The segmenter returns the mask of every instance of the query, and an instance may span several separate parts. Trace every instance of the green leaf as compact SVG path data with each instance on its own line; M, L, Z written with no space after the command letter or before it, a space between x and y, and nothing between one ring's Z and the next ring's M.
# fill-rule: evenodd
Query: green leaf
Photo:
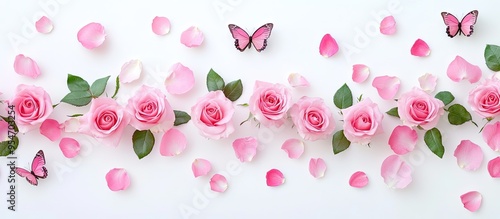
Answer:
M115 81L116 85L114 93L111 98L112 98L114 99L118 93L118 92L120 88L119 76L117 76Z
M340 109L344 109L349 107L353 105L353 98L352 93L350 89L347 85L348 84L344 84L339 90L338 89L334 95L334 104Z
M92 98L92 94L88 91L74 91L76 92L71 92L64 97L61 101L78 107L85 106L89 104L91 102Z
M337 131L333 136L332 142L333 150L334 154L337 154L345 150L350 147L351 142L345 137L343 129L339 131Z
M230 100L234 102L235 101L241 97L243 91L243 87L242 83L240 79L238 79L238 80L230 82L224 87L223 91L226 97Z
M484 51L484 56L486 64L489 69L493 71L500 71L500 46L487 44Z
M74 114L72 115L68 115L68 117L72 117L71 118L83 116L83 114Z
M393 107L395 108L392 108L388 111L386 113L391 116L395 116L394 117L400 118L398 112L398 107Z
M145 157L151 152L155 142L155 140L154 136L150 130L146 130L142 131L136 130L133 134L132 138L134 151L138 157L140 159L141 159Z
M187 113L183 111L175 110L174 111L175 117L174 126L178 126L186 123L190 121L191 120L191 116Z
M107 83L108 79L109 81L110 76L108 76L103 78L97 79L97 80L93 82L90 89L93 97L96 98L100 96L105 90Z
M437 128L433 128L433 129L427 131L424 136L424 140L426 144L432 152L438 156L438 157L442 158L444 154L445 150L445 149L442 143L442 137L440 132Z
M19 140L17 136L15 136L12 138L12 142L11 140L0 142L0 156L8 156L11 154L13 154L18 147L19 143Z
M223 90L225 86L225 83L222 77L218 74L212 69L211 68L209 72L207 75L207 82L206 80L208 91L210 91Z
M82 78L81 77L70 74L68 74L67 83L67 85L69 89L71 92L80 91L87 91L91 88L90 87L87 81L86 81Z
M455 125L460 125L466 122L471 121L472 121L472 117L470 113L465 109L465 107L459 104L455 104L451 106L450 106L448 110L448 120L450 124Z
M455 98L451 93L452 92L446 91L441 91L435 95L435 98L441 100L444 104L445 106L451 103Z

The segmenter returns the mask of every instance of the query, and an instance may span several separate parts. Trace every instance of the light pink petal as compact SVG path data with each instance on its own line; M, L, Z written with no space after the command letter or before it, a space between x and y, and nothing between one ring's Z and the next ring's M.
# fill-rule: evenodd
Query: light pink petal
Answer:
M293 138L285 141L282 146L281 149L287 152L289 158L293 159L297 159L298 158L303 154L304 150L304 142L299 139Z
M52 119L47 119L41 124L40 129L40 133L49 139L49 140L54 141L58 140L60 138L62 130L62 125L59 124L56 120Z
M353 174L352 175L349 180L349 185L356 188L362 188L366 186L368 184L369 180L367 176L364 172L360 171L358 171Z
M418 136L417 132L410 127L401 125L395 127L390 136L388 143L393 151L398 155L402 155L407 153L413 151L415 147L417 142Z
M176 63L169 69L170 75L166 78L165 82L166 90L171 94L183 94L189 91L194 87L195 81L194 75L192 70L185 66L180 63Z
M421 89L429 93L431 93L434 91L437 84L437 77L431 74L427 73L426 74L422 76L418 79L420 86Z
M119 79L121 83L130 83L140 78L143 69L143 65L141 61L139 60L130 60L122 65L121 70L119 75Z
M175 156L180 154L184 151L187 146L187 140L185 135L180 131L177 129L173 128L166 131L162 137L162 138L160 146L160 154L163 156Z
M385 35L393 35L396 31L396 22L393 16L387 16L381 21L380 28L380 32Z
M192 26L191 26L181 34L181 43L188 47L196 47L200 46L203 42L204 41L204 37L203 33L198 27Z
M240 138L235 140L232 144L234 150L237 158L242 162L248 162L252 161L252 160L256 154L258 145L258 140L252 137L246 137L244 138Z
M372 86L376 88L381 98L387 100L393 99L398 91L399 91L400 83L400 79L396 77L388 76L379 76L374 79L372 83Z
M496 157L488 162L488 171L491 177L496 178L500 178L500 157Z
M463 169L473 171L477 170L480 166L483 160L483 153L481 149L478 145L474 143L469 140L462 140L460 144L459 144L454 152L454 155L457 159L458 166Z
M83 27L79 30L77 36L78 40L82 45L84 47L88 49L93 49L99 47L104 41L106 37L106 34L103 26L99 23L89 23Z
M40 33L46 34L51 32L53 29L53 25L51 20L45 16L42 16L35 24L36 30Z
M499 150L500 152L500 122L497 122L493 124L486 124L482 132L482 136L484 140L491 149L498 152Z
M72 117L72 118L67 119L61 126L63 127L64 131L64 132L73 133L78 132L80 128L81 124L80 123L79 118Z
M156 16L153 20L152 23L152 30L155 34L160 35L165 35L169 33L170 31L171 25L169 19L165 17Z
M482 71L479 67L468 62L460 56L456 56L456 57L449 65L447 69L447 74L450 79L455 82L458 82L462 80L467 79L470 83L474 83L480 80L482 75Z
M36 62L29 57L24 56L23 54L20 54L15 57L14 65L14 69L17 74L29 77L35 79L41 74L38 66Z
M10 139L8 135L9 127L8 129L9 124L5 121L4 120L0 120L0 142L11 140Z
M286 181L282 172L276 169L272 169L268 171L266 175L266 181L268 186L273 187L279 186L283 184Z
M462 202L465 208L470 211L473 212L477 211L480 207L482 202L482 196L479 192L475 191L471 191L460 196Z
M80 146L79 142L72 138L62 138L59 144L59 146L63 154L66 158L72 158L78 155L80 151Z
M309 87L310 85L306 78L305 78L301 75L297 73L291 73L288 78L288 80L289 84L293 87Z
M208 160L199 158L197 159L195 159L192 164L192 170L195 177L203 176L207 174L211 171L211 164Z
M357 83L361 83L363 82L369 77L370 73L369 67L365 65L361 64L354 64L353 67L352 80Z
M128 188L130 184L130 179L128 174L126 170L121 168L114 168L107 173L105 179L106 177L107 184L108 186L111 191L117 191L124 190Z
M391 155L384 160L382 164L381 171L381 175L384 179L384 181L390 188L401 189L407 187L411 183L412 179L412 170L410 166L405 162L397 155Z
M222 193L226 191L228 187L228 183L226 178L222 175L220 174L216 174L211 178L210 183L211 190L217 192Z
M320 43L319 50L320 54L324 57L330 57L334 55L338 52L339 48L339 47L335 39L329 34L325 34L322 39Z
M325 161L321 158L316 158L318 159L312 158L311 157L309 164L309 171L312 176L316 178L323 178L327 168Z
M425 57L430 55L430 49L427 43L424 41L420 39L417 39L413 45L411 49L411 54L415 56L421 57Z

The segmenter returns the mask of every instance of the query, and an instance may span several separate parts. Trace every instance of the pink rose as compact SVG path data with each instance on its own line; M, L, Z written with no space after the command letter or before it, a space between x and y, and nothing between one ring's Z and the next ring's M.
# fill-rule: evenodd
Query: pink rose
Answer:
M266 82L256 81L254 88L254 92L250 98L249 105L250 111L258 121L267 127L270 126L280 127L285 121L287 117L287 112L291 104L291 94L289 89L283 85L279 84L271 84Z
M299 101L292 106L289 111L291 116L292 120L296 127L300 136L306 140L314 141L319 139L323 139L332 134L335 128L335 124L333 118L331 110L325 105L323 100L319 98L302 97Z
M228 99L227 99L222 91L219 90L210 92L206 95L199 99L197 103L191 108L191 114L193 122L195 125L201 132L203 136L213 139L219 139L228 137L232 133L234 132L234 127L232 123L232 118L235 110L232 102Z
M33 129L36 125L40 124L46 120L52 112L53 108L50 96L46 92L43 88L35 86L21 84L17 86L15 97L7 103L14 106L15 116L15 120L20 132L25 133Z
M469 93L468 102L472 109L474 111L484 118L492 118L500 114L500 81L494 77L493 79L489 79L480 84Z
M372 102L371 100L367 98L356 104L348 108L342 110L344 121L343 125L345 137L350 141L354 143L362 144L366 144L370 143L372 137L382 132L383 132L382 123L383 115L380 111L377 104Z
M398 109L398 113L403 124L411 127L415 126L419 126L426 130L432 129L436 126L439 121L440 116L444 114L444 105L442 101L433 97L424 91L418 88L414 88L409 92L405 93L401 95L397 102Z
M123 107L118 104L114 99L106 97L100 97L92 100L89 112L79 118L80 126L79 132L90 135L96 138L100 139L113 146L117 146L120 141L123 131L130 121L130 117Z
M163 93L159 89L150 87L143 85L136 93L133 97L128 100L127 110L131 117L130 125L139 130L146 130L150 129L155 132L163 132L168 130L173 127L175 116L172 108Z

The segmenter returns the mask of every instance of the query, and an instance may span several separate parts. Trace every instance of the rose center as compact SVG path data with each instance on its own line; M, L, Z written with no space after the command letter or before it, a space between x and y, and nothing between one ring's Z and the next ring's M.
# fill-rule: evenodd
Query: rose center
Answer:
M362 113L364 114L358 115L358 117L354 120L354 124L352 124L355 129L363 131L370 130L371 128L372 122L370 117L366 113Z
M97 120L96 123L99 129L104 130L110 130L115 126L117 121L118 121L118 117L115 112L111 111L106 111L102 113L95 119Z

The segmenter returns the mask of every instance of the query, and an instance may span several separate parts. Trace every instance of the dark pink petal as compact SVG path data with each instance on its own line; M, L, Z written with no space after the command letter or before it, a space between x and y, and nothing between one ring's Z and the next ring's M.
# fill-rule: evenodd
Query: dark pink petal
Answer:
M411 49L411 54L415 56L421 57L425 57L430 55L430 49L427 43L424 41L420 39L417 39L413 45Z
M482 132L482 136L484 140L491 149L498 152L499 150L500 152L500 122L497 122L493 124L486 124Z
M320 43L319 50L320 54L325 57L330 57L334 55L338 52L339 48L339 47L335 39L329 34L325 34L322 39Z
M405 154L414 150L415 147L417 142L418 136L417 132L410 127L401 125L395 127L390 136L388 144L389 144L391 148L396 154L401 155Z
M180 63L176 63L169 69L170 75L166 78L165 83L166 90L171 94L183 94L189 91L194 87L195 81L194 75L192 70L185 66Z
M46 34L51 32L53 29L53 25L51 20L45 16L42 16L35 24L36 30L40 33Z
M130 184L130 179L128 174L126 170L121 168L114 168L107 173L105 179L106 177L107 184L108 186L111 191L117 191L124 190L128 188Z
M437 77L431 74L427 73L426 74L422 76L418 79L420 86L421 89L429 93L431 93L434 91L437 84Z
M56 120L52 119L47 119L41 124L40 129L40 133L49 139L49 140L54 141L58 140L60 138L62 130L62 125L57 122Z
M169 19L165 17L156 16L153 20L152 23L152 30L155 34L160 35L165 35L169 33L171 26Z
M312 158L311 157L309 164L309 171L312 176L316 178L323 178L327 168L325 161L321 158L316 158L318 159Z
M381 21L380 28L380 32L385 35L393 35L396 31L396 24L395 20L393 16L387 16Z
M462 140L460 144L459 144L454 152L454 155L457 159L458 166L463 169L473 171L477 170L480 166L483 160L483 153L481 149L478 145L474 143L469 140Z
M460 196L462 202L465 208L470 211L473 212L477 211L480 207L482 202L482 196L479 192L475 191L471 191Z
M449 65L447 69L447 74L450 79L455 82L458 82L462 80L467 79L470 83L474 83L480 80L482 75L482 71L479 67L468 62L460 56L456 56L456 57Z
M192 26L191 26L181 34L181 43L188 47L196 47L200 46L203 42L204 41L204 37L203 33L199 28Z
M293 87L309 87L310 85L306 78L305 78L301 75L297 73L291 73L288 78L288 80L289 84Z
M282 185L285 181L284 174L283 176L282 172L276 169L272 169L268 171L266 175L266 181L268 186L273 187L274 187Z
M222 193L226 191L228 187L228 183L226 178L222 175L220 174L216 174L211 178L210 183L211 190L217 192Z
M203 176L207 174L211 171L211 164L208 160L199 158L197 159L195 159L192 164L192 170L195 177Z
M363 82L369 77L370 73L368 66L361 64L355 64L357 65L353 65L353 67L352 80L357 83L361 83Z
M77 36L78 40L82 45L84 47L88 49L93 49L99 47L104 41L106 37L105 30L104 32L104 27L99 23L89 23L83 27L79 30Z
M384 160L382 164L381 171L381 175L384 179L384 181L390 188L401 189L405 188L411 183L412 179L412 170L410 166L405 162L397 155L391 155Z
M379 76L374 79L372 83L372 86L376 88L381 98L387 100L393 99L398 91L399 91L400 83L400 79L396 77L388 76Z
M72 138L62 138L59 144L59 146L63 154L66 158L72 158L78 155L80 151L80 146L79 142Z
M349 180L349 185L356 188L362 188L366 186L368 184L369 180L367 176L364 172L360 171L358 171L353 174L352 175Z
M293 139L289 139L284 142L281 148L282 149L286 152L287 152L289 158L293 159L297 159L298 158L303 154L304 150L304 143L300 139L292 138Z
M232 145L235 152L237 158L242 162L251 162L253 158L256 154L257 152L257 148L259 144L257 140L258 139L256 139L252 137L246 137L244 138L240 138L233 141Z
M15 57L14 65L14 69L17 74L29 77L35 79L41 74L38 66L36 62L29 57L24 56L23 54L20 54Z
M162 137L162 138L160 146L160 154L163 156L175 156L180 154L184 151L187 146L187 140L185 135L180 131L177 129L173 128L166 131Z
M119 75L119 79L121 83L130 83L140 78L143 69L143 65L141 61L136 59L137 60L131 60L123 64Z
M488 171L491 177L496 178L500 178L500 157L496 157L488 162Z

